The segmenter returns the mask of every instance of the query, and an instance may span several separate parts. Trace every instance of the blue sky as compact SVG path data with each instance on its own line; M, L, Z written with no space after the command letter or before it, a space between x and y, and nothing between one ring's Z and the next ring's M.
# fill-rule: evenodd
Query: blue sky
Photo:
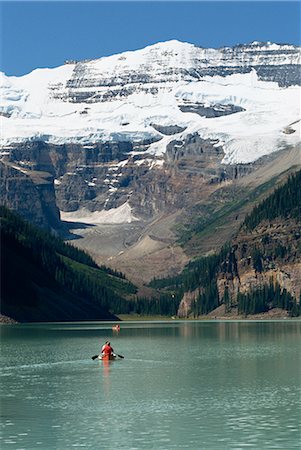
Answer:
M236 1L232 2L196 1L140 2L115 1L107 2L96 1L92 2L69 1L49 2L8 1L1 3L1 53L0 58L1 70L10 75L22 75L38 67L53 67L63 64L66 59L79 59L95 58L128 50L134 50L161 41L176 39L205 47L231 46L240 43L246 43L255 40L300 44L300 2L262 1Z

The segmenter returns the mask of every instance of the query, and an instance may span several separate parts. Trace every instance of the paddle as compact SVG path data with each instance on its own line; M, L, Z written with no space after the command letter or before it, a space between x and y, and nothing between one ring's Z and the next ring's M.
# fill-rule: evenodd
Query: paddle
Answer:
M124 356L123 356L119 354L113 354L113 356L118 356L120 358L124 359ZM97 359L99 355L95 355L90 359L94 360Z

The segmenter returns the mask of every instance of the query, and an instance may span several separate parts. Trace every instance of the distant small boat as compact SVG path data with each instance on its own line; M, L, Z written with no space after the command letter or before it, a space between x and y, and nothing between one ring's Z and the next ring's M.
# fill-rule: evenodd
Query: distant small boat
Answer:
M112 330L115 331L120 331L120 325L114 325L116 326L112 326Z

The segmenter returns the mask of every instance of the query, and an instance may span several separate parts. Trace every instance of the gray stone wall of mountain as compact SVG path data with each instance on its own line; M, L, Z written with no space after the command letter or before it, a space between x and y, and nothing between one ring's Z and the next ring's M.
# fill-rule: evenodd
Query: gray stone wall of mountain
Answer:
M39 226L55 230L59 230L62 228L60 220L59 210L56 203L53 181L53 177L48 173L26 171L20 167L2 162L0 162L0 193L1 203L5 205L9 208L16 211L31 222Z
M177 125L173 125L165 126L158 124L153 123L151 124L154 129L162 134L167 135L172 135L180 133L184 131L185 131L186 127L181 127Z
M159 214L173 212L182 208L184 204L188 208L199 201L200 193L212 190L210 186L239 178L252 170L257 164L243 164L232 166L221 164L224 154L217 140L203 139L197 133L186 136L183 140L174 139L167 146L162 165L150 167L148 159L152 161L152 156L147 153L148 146L143 143L134 145L127 142L112 143L112 142L94 144L89 146L76 144L55 145L42 142L34 142L12 146L10 153L6 158L6 163L11 166L16 163L26 174L15 170L18 186L12 185L10 172L2 172L2 183L9 185L8 194L1 196L15 209L19 209L30 220L45 225L45 221L41 220L42 209L47 209L47 202L52 212L51 226L58 228L58 209L69 212L84 208L93 211L116 208L128 201L132 208L135 216L148 220ZM49 175L47 183L38 185L31 181L44 172ZM52 193L46 203L43 200L42 191ZM130 151L143 149L143 154L131 156ZM27 184L34 190L34 194L27 196ZM31 197L33 201L33 207L27 207ZM11 196L20 200L13 202ZM36 210L37 219L32 220ZM48 217L47 213L43 213L43 217ZM35 205L39 201L39 208ZM25 187L21 188L23 182ZM124 162L120 165L120 160Z
M9 160L17 162L22 161L26 168L31 170L48 171L56 177L61 176L70 171L77 170L81 167L92 167L98 164L114 161L119 161L127 158L128 153L133 149L133 145L129 142L99 142L91 145L71 144L56 145L43 142L44 141L34 141L19 144L11 145L9 153Z
M112 164L128 158L128 153L134 148L130 142L111 142L94 144L90 146L85 146L73 144L55 145L42 142L29 142L15 145L11 147L9 154L4 160L9 164L16 164L28 174L20 177L20 184L23 179L25 183L31 182L27 175L37 172L46 172L52 175L51 184L53 192L53 176L55 180L54 184L56 195L56 204L62 211L74 211L81 207L86 206L92 210L104 208L111 186L108 177L115 181L117 173L110 171ZM22 203L22 189L16 189L15 193L9 195L20 196L20 203ZM123 178L119 178L119 185L128 184L126 180L127 175L123 174ZM1 176L3 184L5 184L8 174L5 170Z
M245 109L241 107L230 104L226 105L216 104L211 107L206 106L201 103L186 103L182 105L179 105L179 109L183 112L191 112L199 114L201 116L208 118L219 117L243 111L245 111Z

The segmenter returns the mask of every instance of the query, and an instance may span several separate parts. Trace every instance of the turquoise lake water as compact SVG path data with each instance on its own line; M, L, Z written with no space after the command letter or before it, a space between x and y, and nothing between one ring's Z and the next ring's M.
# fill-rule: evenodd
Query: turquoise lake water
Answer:
M120 333L113 332L109 323L1 325L1 449L68 449L79 448L102 449L232 449L279 449L292 450L301 448L301 321L287 321L274 322L254 321L228 322L211 321L133 322L121 323ZM108 338L115 351L125 357L105 364L100 361L91 359Z

